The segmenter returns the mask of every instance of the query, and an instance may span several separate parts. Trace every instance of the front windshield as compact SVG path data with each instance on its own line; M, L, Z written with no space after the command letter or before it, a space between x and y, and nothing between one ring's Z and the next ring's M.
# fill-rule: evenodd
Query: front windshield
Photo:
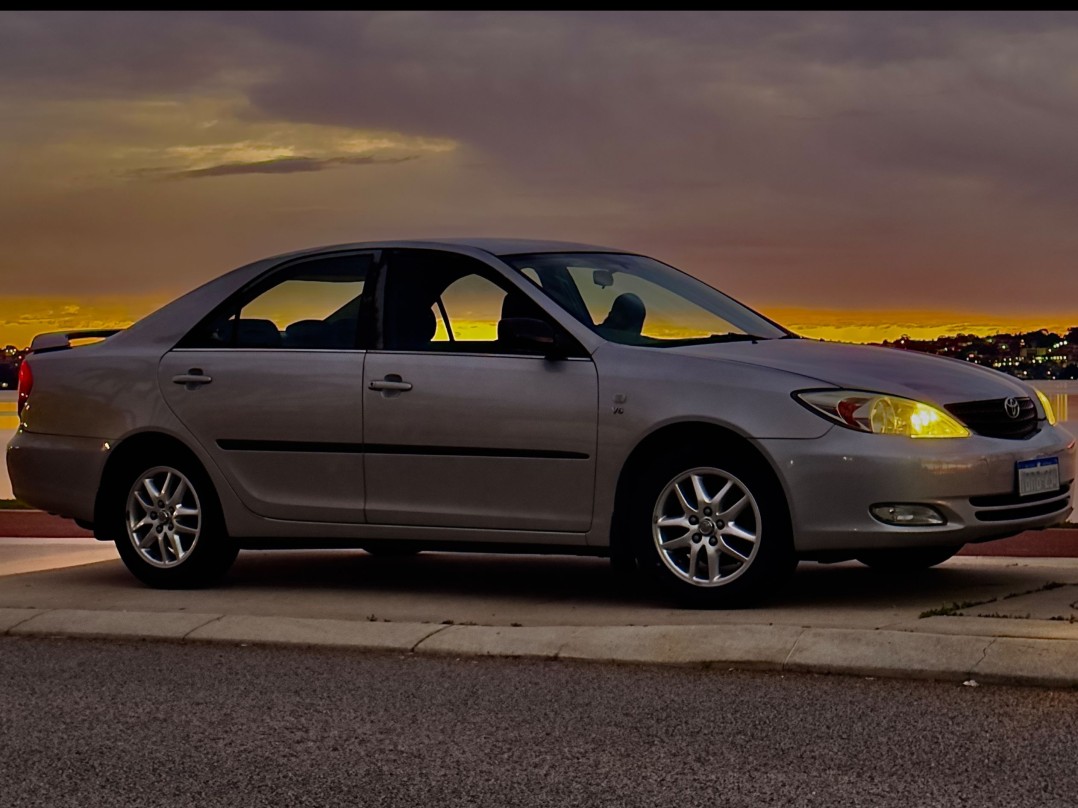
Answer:
M537 285L572 316L607 340L628 345L659 347L740 340L782 338L791 334L765 318L687 274L649 258L637 255L596 253L544 253L503 257L505 261Z

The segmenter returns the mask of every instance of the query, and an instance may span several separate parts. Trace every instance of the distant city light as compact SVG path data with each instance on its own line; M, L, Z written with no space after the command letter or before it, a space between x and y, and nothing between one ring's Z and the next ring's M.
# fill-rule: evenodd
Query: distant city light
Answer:
M906 334L893 342L883 341L882 346L942 355L955 355L966 361L991 367L1024 379L1078 379L1078 327L1073 327L1063 335L1044 330L1015 334L998 334L982 337L966 334L938 337L932 340L913 340Z

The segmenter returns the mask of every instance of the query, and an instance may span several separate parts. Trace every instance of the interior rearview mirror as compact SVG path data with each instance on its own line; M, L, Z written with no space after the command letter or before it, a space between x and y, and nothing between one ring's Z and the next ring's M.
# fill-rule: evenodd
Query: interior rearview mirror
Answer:
M604 269L597 269L593 271L593 283L603 289L612 286L614 283L614 277L612 271Z

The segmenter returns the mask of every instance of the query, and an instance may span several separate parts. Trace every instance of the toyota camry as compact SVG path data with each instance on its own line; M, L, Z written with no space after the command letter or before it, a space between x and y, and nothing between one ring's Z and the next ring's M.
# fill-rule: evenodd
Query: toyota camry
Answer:
M1020 380L960 361L888 349L806 340L696 279L652 258L615 249L540 241L470 240L362 243L307 250L259 261L219 277L121 331L46 334L37 337L17 379L21 424L6 450L14 495L40 508L74 519L115 545L134 576L154 587L202 587L222 578L241 548L348 547L398 554L428 549L609 555L619 567L641 566L682 603L704 607L742 605L778 590L799 559L858 559L873 567L910 571L941 563L964 546L1058 523L1069 513L1076 440L1056 423L1048 399Z

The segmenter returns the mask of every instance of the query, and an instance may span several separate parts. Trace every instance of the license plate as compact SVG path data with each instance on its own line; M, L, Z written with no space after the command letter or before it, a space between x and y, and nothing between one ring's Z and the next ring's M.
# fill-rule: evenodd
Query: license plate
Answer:
M1059 461L1057 457L1020 461L1016 463L1019 496L1026 496L1055 491L1060 488L1059 467Z

